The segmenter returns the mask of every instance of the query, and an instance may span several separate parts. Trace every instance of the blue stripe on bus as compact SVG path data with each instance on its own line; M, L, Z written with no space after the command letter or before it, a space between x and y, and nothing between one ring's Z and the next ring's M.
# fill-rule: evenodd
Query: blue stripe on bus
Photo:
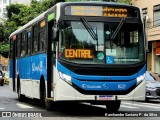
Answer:
M18 73L20 77L20 79L25 79L40 80L41 75L43 75L46 81L47 79L47 74L46 65L47 67L46 58L46 54L44 53L40 54L38 54L33 56L29 56L24 58L17 59L16 62L16 73ZM10 65L10 77L13 77L13 71L12 73L13 64L11 59L10 63L11 67Z
M70 73L71 71L62 65L58 62L57 63L57 70L64 73L68 75L70 75Z
M58 62L57 67L58 71L60 71L68 75L72 76L72 83L76 85L85 90L114 90L112 91L117 90L126 90L130 88L136 84L136 79L139 75L143 75L145 73L146 69L146 65L137 73L133 75L129 76L99 76L83 75L79 75L74 73L59 63ZM123 82L112 82L110 81L112 80L115 81L114 80L118 81L119 80L123 80ZM99 80L101 82L96 82ZM107 82L108 79L110 82ZM105 81L106 79L106 83Z
M108 81L104 82L100 82L88 81L81 81L73 78L72 81L73 83L84 90L103 90L101 91L107 90L111 91L115 91L119 90L117 91L122 91L126 90L130 88L137 83L135 82L137 81L133 80L126 82L106 82Z

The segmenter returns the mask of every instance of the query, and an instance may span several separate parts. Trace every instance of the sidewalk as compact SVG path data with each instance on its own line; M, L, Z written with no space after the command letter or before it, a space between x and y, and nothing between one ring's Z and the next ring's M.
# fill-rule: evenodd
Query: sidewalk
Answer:
M149 72L155 79L160 81L160 78L157 73L156 73L149 71Z

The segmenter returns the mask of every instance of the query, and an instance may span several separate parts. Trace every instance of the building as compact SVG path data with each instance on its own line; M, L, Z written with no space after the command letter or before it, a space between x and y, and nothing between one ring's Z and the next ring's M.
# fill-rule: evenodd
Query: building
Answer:
M8 69L8 58L6 58L1 55L0 56L0 70L5 71L9 70Z
M6 5L7 7L10 3L10 0L0 0L0 22L2 23L4 21L6 12L7 12L6 9Z
M15 3L22 4L29 5L31 1L32 0L11 0L11 4L17 4Z
M147 65L147 70L151 71L155 73L160 74L160 0L152 0L154 1L148 0L133 0L133 5L135 5L141 8L144 16L146 16L147 24L147 34L148 46L149 50L147 58L148 58Z

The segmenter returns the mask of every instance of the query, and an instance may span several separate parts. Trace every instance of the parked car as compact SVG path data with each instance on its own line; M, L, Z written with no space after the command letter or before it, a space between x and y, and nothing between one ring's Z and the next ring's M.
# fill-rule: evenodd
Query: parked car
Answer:
M146 100L153 99L160 99L160 81L156 80L155 79L147 70L146 75Z
M4 83L7 84L9 84L9 76L8 72L4 71L6 72L3 72Z
M0 72L0 85L3 86L4 84L3 74L1 70Z

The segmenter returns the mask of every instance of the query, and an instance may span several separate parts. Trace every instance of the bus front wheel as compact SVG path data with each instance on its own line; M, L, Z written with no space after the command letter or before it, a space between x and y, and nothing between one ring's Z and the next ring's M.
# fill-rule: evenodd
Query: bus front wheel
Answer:
M54 102L51 100L47 99L45 101L45 107L47 111L55 110L52 108L56 106L53 106Z
M45 104L46 93L46 89L44 77L41 77L40 82L40 100L42 104Z
M115 101L110 101L106 104L107 112L117 112L119 110L121 102L122 101L119 100Z
M25 100L25 96L21 94L21 86L19 85L17 92L18 96L18 100L21 102L23 102Z

